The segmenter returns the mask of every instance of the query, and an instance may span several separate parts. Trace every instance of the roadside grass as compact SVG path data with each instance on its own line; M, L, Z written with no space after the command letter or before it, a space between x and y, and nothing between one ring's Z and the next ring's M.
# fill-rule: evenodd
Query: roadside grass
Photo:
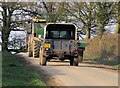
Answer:
M98 57L99 58L95 58L94 61L101 64L112 66L119 66L119 65L118 61L105 59L102 60L102 59Z
M102 35L102 39L100 35L99 37L99 35L92 38L88 40L81 40L81 42L86 42L90 44L85 48L84 57L83 56L84 60L89 60L94 62L100 64L111 66L114 68L114 67L116 68L120 68L119 58L120 58L119 52L120 52L118 44L120 43L119 39L117 38L120 37L120 35L118 34L106 34Z
M116 67L120 69L120 64L116 65L113 67Z
M2 86L48 86L42 81L41 81L40 76L41 75L32 70L32 68L28 67L16 59L16 56L11 54L7 52L3 52L2 55Z

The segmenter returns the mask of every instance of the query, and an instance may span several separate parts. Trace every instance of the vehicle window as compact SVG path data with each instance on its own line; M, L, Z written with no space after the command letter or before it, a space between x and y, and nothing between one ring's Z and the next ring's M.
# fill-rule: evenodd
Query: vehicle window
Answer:
M60 34L60 38L66 38L67 34L67 31L61 31Z
M53 38L59 38L59 31L51 31L50 33L50 37Z
M51 38L56 39L74 39L75 38L75 34L74 31L68 31L64 30L66 31L62 30L64 31L60 30L59 31L53 30L49 30L51 31L46 31L46 38L50 39L49 38L53 39Z
M75 38L75 35L74 31L71 31L71 38Z
M48 31L46 31L46 38L48 38Z

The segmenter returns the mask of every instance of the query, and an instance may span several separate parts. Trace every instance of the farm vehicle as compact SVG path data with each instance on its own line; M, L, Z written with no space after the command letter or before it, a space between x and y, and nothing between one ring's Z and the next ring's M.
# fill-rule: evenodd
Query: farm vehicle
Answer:
M77 39L77 29L75 25L71 23L46 23L46 20L42 19L40 19L36 17L32 21L32 28L31 33L28 34L28 56L31 57L38 57L40 65L44 66L48 64L46 63L52 59L56 59L56 58L62 61L66 60L67 58L70 62L70 65L73 66L78 66L78 64L82 62L83 58L83 53L85 49L86 43L80 43Z

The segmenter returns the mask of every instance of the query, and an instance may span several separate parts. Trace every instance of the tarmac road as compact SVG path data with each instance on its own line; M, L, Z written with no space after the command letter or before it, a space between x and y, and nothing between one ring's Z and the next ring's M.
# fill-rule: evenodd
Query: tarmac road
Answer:
M97 68L93 66L89 66L88 64L82 63L77 67L75 66L71 66L69 65L69 61L65 60L67 61L61 62L56 60L52 60L46 64L48 65L46 66L40 66L39 63L38 58L27 57L27 53L20 53L19 55L23 56L28 61L33 65L38 67L36 68L42 71L42 72L48 74L46 75L50 75L52 80L51 83L52 86L118 86L118 72L116 71L105 70L100 68ZM49 80L48 78L47 82ZM54 82L56 83L53 83Z

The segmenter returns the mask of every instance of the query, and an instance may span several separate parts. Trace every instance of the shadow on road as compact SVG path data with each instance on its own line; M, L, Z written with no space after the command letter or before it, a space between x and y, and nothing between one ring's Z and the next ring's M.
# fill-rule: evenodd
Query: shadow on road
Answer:
M69 60L62 61L58 60L52 60L48 62L47 61L47 66L70 66L69 61Z
M33 60L33 59L31 59L19 54L16 55L16 59L22 62L23 64L32 69L33 71L37 72L40 76L41 81L44 81L48 85L48 88L54 88L54 86L57 86L62 84L59 84L59 81L58 82L55 81L55 77L53 75L49 74L42 69L41 66L37 64L34 64L34 63L30 62L30 60ZM56 72L56 71L51 71L57 75L67 75L59 71ZM42 66L42 67L45 67L46 68L47 66ZM40 88L42 88L41 86ZM53 83L55 83L53 84ZM35 59L34 60L35 60ZM37 59L36 59L37 60ZM53 70L54 70L54 69Z
M58 60L52 60L48 62L57 62L60 63L58 62L62 63L60 62L65 63L69 63L69 60L62 61Z
M66 66L71 66L69 64L65 65L67 64L49 64L46 66L57 66L61 67Z
M62 82L60 80L56 81L55 77L56 79L56 76L60 75L58 76L63 76L63 78L66 74L63 72L57 70L58 68L63 69L65 68L63 67L67 68L71 67L75 67L75 66L70 66L69 61L70 60L61 61L55 60L51 60L51 61L47 63L47 66L43 66L37 65L39 64L35 62L38 62L38 59L30 58L20 55L16 55L20 58L17 59L23 62L23 64L24 64L33 69L33 71L36 71L39 75L40 73L40 76L41 80L48 84L48 86L49 84L51 88L56 85L63 85L61 84ZM116 69L113 69L99 65L95 64L91 62L82 62L84 63L80 63L78 67L76 66L77 68L81 69L82 68L100 68L114 70ZM47 73L49 70L49 74ZM55 69L53 68L54 66L55 68ZM45 69L47 70L44 70Z
M116 70L117 71L119 69L115 68L114 68L110 66L99 64L89 61L85 61L81 63L80 63L78 67L83 67L87 68L85 67L94 68L99 68L111 70ZM55 60L51 60L53 61L47 62L49 63L48 66L70 66L69 61L70 60L61 61ZM54 64L55 63L53 62L57 63L58 64ZM54 63L52 64L50 63ZM77 67L77 66L76 65L76 67Z
M78 66L81 67L85 67L96 68L100 68L112 70L119 70L115 68L111 68L99 66Z
M86 67L93 68L98 68L112 70L116 70L116 71L119 69L115 68L114 68L110 66L100 64L92 62L93 61L82 61L84 62L80 63L78 67L83 67L88 68ZM47 66L52 66L50 67L55 66L59 66L60 67L67 66L71 67L69 61L70 60L59 61L61 60L53 60L55 59L52 60L48 62L47 61ZM27 64L31 64L30 63L27 59L26 62ZM22 58L26 58L24 57L23 57L20 55L18 55ZM32 58L32 60L33 60L33 59ZM76 67L77 67L77 66L76 65Z
M116 68L111 67L113 66L102 65L104 64L98 64L93 62L89 62L88 60L88 62L86 61L82 63L77 67L84 67L95 68L99 68L111 70L117 70L115 71L119 70Z

